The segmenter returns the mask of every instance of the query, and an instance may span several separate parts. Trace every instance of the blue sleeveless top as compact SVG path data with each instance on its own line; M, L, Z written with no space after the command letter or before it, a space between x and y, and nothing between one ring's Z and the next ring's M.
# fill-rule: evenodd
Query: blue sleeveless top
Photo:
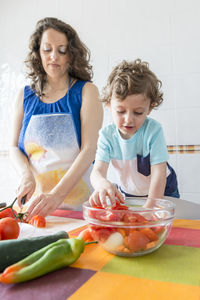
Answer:
M35 93L29 86L25 86L24 93L24 118L19 138L18 146L23 153L26 154L24 150L24 136L29 122L32 115L44 114L61 113L70 113L72 116L76 132L79 148L81 145L81 130L80 115L80 111L82 103L82 89L87 81L77 80L74 85L70 88L65 96L59 100L53 103L43 103L40 99Z
M50 192L65 174L72 164L80 151L81 143L81 130L80 111L82 103L82 90L87 81L77 80L64 97L53 103L43 103L40 99L29 86L25 86L24 93L24 117L19 137L18 146L21 151L26 155L29 160L32 170L36 180L36 189L35 194L40 193L46 193ZM89 178L92 166L90 167L83 176L71 192L67 195L61 207L73 208L78 209L84 201L88 199L92 188L91 187Z

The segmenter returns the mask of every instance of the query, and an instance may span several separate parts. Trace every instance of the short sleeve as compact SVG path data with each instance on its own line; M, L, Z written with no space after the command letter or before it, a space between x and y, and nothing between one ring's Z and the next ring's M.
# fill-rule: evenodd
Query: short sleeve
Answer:
M154 135L152 138L150 148L150 161L151 165L167 162L169 158L169 156L166 143L164 136L163 130L161 126L160 125L154 134Z
M108 136L107 135L105 132L105 130L101 129L99 133L99 136L97 146L97 150L95 160L98 161L103 161L107 163L111 162L110 161L110 157L111 149Z

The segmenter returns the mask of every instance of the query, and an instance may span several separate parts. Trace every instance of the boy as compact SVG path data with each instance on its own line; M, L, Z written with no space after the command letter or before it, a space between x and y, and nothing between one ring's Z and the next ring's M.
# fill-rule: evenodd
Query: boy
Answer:
M161 125L156 121L148 117L152 109L159 106L163 100L163 95L160 89L162 83L150 69L148 63L142 61L138 59L132 62L124 61L114 68L108 79L107 84L104 90L102 101L105 102L112 115L113 123L101 129L99 136L98 145L94 167L90 177L94 190L89 200L91 205L107 207L107 203L106 198L108 197L113 207L116 203L117 198L120 202L124 202L123 194L128 197L148 197L144 207L153 207L153 199L166 196L179 197L176 175L174 171L167 162L169 157ZM117 180L116 185L106 179L109 163L114 169Z

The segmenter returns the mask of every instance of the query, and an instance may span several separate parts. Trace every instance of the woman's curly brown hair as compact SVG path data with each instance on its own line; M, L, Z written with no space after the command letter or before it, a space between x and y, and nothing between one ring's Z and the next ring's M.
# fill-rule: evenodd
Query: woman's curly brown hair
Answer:
M37 22L35 32L31 35L29 45L30 52L29 52L25 61L26 65L28 69L27 77L31 79L31 87L36 93L40 98L43 94L43 90L46 80L46 74L43 68L40 55L40 45L42 36L45 31L50 28L65 34L67 38L68 42L68 49L67 49L70 61L68 68L68 72L71 77L82 80L91 80L93 74L92 67L89 63L90 57L90 52L88 48L82 43L75 30L71 26L56 18L47 17Z
M134 94L142 94L146 96L146 97L150 99L150 107L153 108L158 107L162 103L163 99L163 94L160 90L162 83L161 81L157 79L156 75L149 69L149 64L146 62L142 62L141 59L137 59L132 62L128 62L124 60L118 65L114 68L109 77L106 85L103 90L101 98L102 102L109 103L113 95L114 96L119 99L124 100L128 96Z

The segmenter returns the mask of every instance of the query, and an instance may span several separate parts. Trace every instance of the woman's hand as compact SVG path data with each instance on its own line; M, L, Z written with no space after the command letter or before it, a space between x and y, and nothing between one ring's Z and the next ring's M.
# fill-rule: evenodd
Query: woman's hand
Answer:
M50 214L57 209L58 206L62 203L63 199L57 198L59 197L54 194L46 194L42 193L33 198L30 205L26 211L27 215L26 221L28 221L35 215L39 215L44 217Z
M122 194L121 193L117 188L115 185L111 184L108 180L104 180L104 183L101 188L95 190L90 197L89 202L91 206L100 206L107 207L107 202L106 198L108 197L110 201L112 207L116 205L116 201L118 201L122 203L124 203L124 199Z
M18 199L18 203L19 207L22 207L21 201L22 197L26 196L26 203L31 198L35 190L36 186L35 178L34 177L32 173L28 173L28 174L23 175L21 179L20 183L16 191L16 196Z

